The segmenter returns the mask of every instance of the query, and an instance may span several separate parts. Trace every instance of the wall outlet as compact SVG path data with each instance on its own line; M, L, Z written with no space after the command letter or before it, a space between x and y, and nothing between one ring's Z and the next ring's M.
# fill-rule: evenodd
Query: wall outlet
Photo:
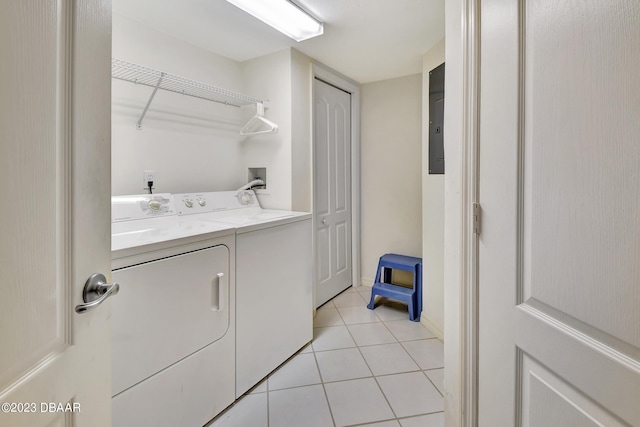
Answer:
M154 182L154 184L151 188L155 188L156 176L155 177L156 174L154 170L144 170L143 173L143 188L148 191L148 182L150 181Z

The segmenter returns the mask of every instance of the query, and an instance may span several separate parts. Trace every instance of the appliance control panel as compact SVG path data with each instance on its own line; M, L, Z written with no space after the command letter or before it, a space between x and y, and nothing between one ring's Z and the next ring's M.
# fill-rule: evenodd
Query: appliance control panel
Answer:
M242 190L240 191L222 191L216 192L194 193L174 194L174 199L178 215L183 215L224 211L236 209L255 207L260 207L259 203L253 190Z
M157 194L129 195L130 196L113 196L111 205L112 207L112 222L116 222L167 216L176 215L176 211L172 195L168 193L159 193Z
M176 208L179 215L210 212L213 207L210 202L210 193L186 193L182 194L177 194L173 196L176 204Z

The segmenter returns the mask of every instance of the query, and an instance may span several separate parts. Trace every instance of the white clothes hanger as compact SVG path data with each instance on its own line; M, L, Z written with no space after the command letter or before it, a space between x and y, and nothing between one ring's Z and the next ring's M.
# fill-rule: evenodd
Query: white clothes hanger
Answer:
M249 135L253 135L267 133L278 133L278 125L264 117L264 103L259 102L254 105L256 105L256 115L249 120L240 130L240 134L244 136Z

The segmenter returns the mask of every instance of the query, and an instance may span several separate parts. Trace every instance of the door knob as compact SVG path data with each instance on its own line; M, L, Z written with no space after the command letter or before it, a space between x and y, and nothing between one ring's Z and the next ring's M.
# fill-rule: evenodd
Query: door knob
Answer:
M98 306L109 297L118 293L119 289L119 284L114 282L113 284L106 283L106 279L104 275L99 273L91 275L85 284L83 292L83 301L86 303L75 306L75 311L80 314L90 310Z
M322 220L322 224L325 225L326 225L327 221L326 218L323 218Z

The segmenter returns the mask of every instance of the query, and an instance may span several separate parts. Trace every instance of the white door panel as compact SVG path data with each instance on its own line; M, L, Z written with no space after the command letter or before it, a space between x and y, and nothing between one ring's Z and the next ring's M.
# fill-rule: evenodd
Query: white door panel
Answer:
M352 284L351 233L351 139L351 95L317 79L314 83L314 210L316 267L316 306L320 306Z
M0 184L5 203L0 224L0 281L2 285L0 310L0 403L16 404L0 411L0 426L47 426L51 425L110 426L110 358L109 299L97 308L82 314L74 313L74 307L82 302L82 291L86 280L93 273L110 274L110 77L111 11L110 2L58 0L43 2L3 2L0 9ZM59 413L60 403L64 411L68 402L70 411Z
M579 427L604 426L616 427L625 425L585 397L563 380L531 358L525 357L523 361L523 426L575 426Z
M553 0L533 1L483 0L481 10L481 70L480 199L483 214L479 250L479 425L574 426L640 424L640 287L640 144L637 70L640 65L640 12L634 0L597 1Z
M316 268L317 282L322 283L328 281L331 277L331 267L330 254L328 250L318 251L316 258ZM331 247L331 237L329 234L329 229L327 227L316 230L316 244L318 248L327 248Z

